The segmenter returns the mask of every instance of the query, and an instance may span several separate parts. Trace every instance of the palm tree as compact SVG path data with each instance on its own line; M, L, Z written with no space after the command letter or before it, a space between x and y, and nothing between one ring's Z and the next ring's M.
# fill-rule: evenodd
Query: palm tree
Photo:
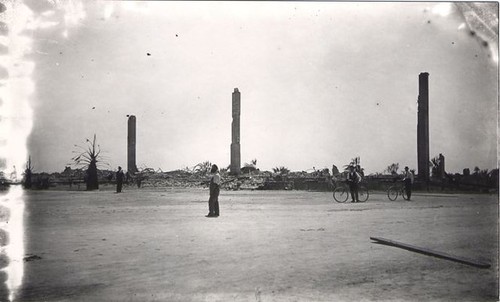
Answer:
M211 170L212 165L210 161L204 161L206 162L198 163L198 164L194 166L193 171L194 173L198 173L199 174L204 175L208 174Z
M399 168L399 163L393 163L386 168L387 173L391 174L392 175L397 174L397 172Z
M283 166L279 166L281 167L277 167L273 168L273 172L278 174L280 175L284 175L289 173L290 171L289 169Z
M86 166L87 168L85 178L86 186L87 190L95 190L99 188L98 180L98 176L97 174L98 170L97 163L100 162L101 157L100 155L101 153L100 146L96 144L96 135L94 134L93 140L86 139L87 148L76 145L74 146L82 150L72 152L77 154L71 160L78 166Z

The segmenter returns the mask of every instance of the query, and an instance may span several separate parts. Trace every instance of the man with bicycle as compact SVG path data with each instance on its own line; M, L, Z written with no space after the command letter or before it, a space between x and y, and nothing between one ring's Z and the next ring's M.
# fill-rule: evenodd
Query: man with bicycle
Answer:
M406 166L403 173L403 180L405 188L405 191L407 196L407 200L410 200L411 195L412 185L414 181L414 177L412 172L408 170L410 169Z
M348 183L351 195L351 202L359 202L358 189L358 185L361 181L361 175L357 172L356 171L354 166L350 164L349 168L349 172L347 176L347 183Z

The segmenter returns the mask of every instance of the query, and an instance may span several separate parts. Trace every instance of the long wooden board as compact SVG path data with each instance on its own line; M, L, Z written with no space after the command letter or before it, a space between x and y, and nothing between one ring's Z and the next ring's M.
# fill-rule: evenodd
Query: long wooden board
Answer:
M436 251L430 249L424 248L387 239L378 237L370 237L370 239L376 241L376 243L379 243L401 248L426 255L444 259L461 263L473 266L480 268L488 268L492 265L480 262L466 258L453 255L442 252Z

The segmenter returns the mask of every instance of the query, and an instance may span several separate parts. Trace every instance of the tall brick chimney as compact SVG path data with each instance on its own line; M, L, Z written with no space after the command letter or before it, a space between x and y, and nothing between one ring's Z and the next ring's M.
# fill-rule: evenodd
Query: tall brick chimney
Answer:
M237 87L232 94L232 134L231 153L230 174L239 175L241 170L240 138L240 112L241 110L240 93Z
M430 73L424 72L419 74L419 85L418 108L417 137L417 146L418 168L418 178L428 184L430 178L429 171L430 171L429 164L430 160L429 151L429 83L428 81Z
M127 147L127 171L132 174L136 172L137 172L136 159L136 118L134 115L130 115L128 119L128 124Z

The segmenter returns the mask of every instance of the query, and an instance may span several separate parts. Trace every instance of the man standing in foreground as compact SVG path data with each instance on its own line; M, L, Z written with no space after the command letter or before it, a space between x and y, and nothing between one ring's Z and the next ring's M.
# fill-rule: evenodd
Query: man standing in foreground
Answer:
M347 176L347 182L348 182L351 195L351 202L359 202L358 189L358 185L360 181L361 183L361 178L360 173L356 172L355 168L352 164L350 167L349 165L349 172Z
M218 217L219 215L219 207L218 198L220 190L220 176L219 171L217 165L213 164L210 172L212 175L210 182L210 197L208 202L209 206L209 211L208 215L205 216L207 217Z
M116 193L120 193L122 189L123 182L124 176L124 174L120 165L118 168L118 171L116 173L116 178L117 184Z
M411 196L412 185L414 180L413 172L409 171L409 169L406 165L405 170L403 173L403 180L405 188L405 191L407 196L407 200L410 200Z

